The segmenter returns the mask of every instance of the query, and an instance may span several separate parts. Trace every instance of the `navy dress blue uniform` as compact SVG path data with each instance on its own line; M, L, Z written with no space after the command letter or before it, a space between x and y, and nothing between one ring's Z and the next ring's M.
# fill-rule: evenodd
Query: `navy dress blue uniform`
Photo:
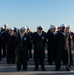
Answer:
M3 57L5 58L7 54L6 53L6 48L7 42L8 30L3 30L2 34L3 38L2 48L3 50Z
M7 63L10 64L10 63L14 64L15 62L15 49L16 45L15 42L16 36L8 34L7 41Z
M2 36L0 32L0 62L2 59Z
M42 71L43 69L44 71L44 61L45 49L46 37L46 36L43 32L40 36L36 31L33 35L33 39L34 47L34 56L35 66L35 70L38 70L39 62L41 66Z
M29 38L28 50L28 59L31 58L32 58L32 32L28 32L27 35L28 35L30 39Z
M23 37L20 37L20 33L17 37L16 40L17 47L16 48L17 60L17 70L21 70L21 65L23 65L23 70L27 70L27 65L28 53L28 49L29 37L30 36L26 35L26 32Z
M55 61L55 48L56 50L55 43L55 33L53 32L49 32L47 33L48 45L48 59L49 65L52 65L53 61Z
M56 70L59 70L61 66L61 62L62 60L64 65L69 65L70 67L70 60L69 47L69 43L68 45L69 41L69 35L68 34L61 31L59 31L58 33L57 31L56 38Z

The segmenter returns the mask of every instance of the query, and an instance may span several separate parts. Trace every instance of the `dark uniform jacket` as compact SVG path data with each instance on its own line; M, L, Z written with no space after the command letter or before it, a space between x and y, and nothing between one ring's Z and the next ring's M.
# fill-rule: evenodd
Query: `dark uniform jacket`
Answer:
M32 49L32 32L28 32L27 34L29 37L29 44L28 44L30 49Z
M16 46L17 44L16 49L16 53L19 54L22 52L25 56L25 57L27 61L27 56L28 48L29 40L29 36L28 36L25 34L21 39L20 35L17 36L16 41Z
M53 47L54 49L55 45L55 34L51 32L50 31L47 35L48 41L48 47Z
M40 48L44 49L46 41L46 37L45 33L43 33L40 35L39 36L37 32L36 31L33 35L33 41L35 49L38 50L35 48Z
M0 50L2 47L3 38L1 32L0 33Z
M35 66L39 65L38 64L38 59L39 59L42 66L40 67L44 67L44 63L45 53L45 46L46 40L46 36L44 32L40 35L36 32L33 34L33 38L34 50L34 56Z
M55 37L56 33L50 32L48 33L47 33L48 45L48 60L50 60L53 59L51 60L55 59L55 54L56 48Z
M69 41L69 35L66 33L61 32L63 31L59 31L58 33L57 31L56 38L56 59L57 61L61 60L59 61L63 60L63 64L66 65L67 65L68 61L69 58L70 60L69 51L69 43L68 45ZM70 62L70 61L69 60L69 62Z
M7 46L11 48L12 47L13 48L14 46L14 49L16 45L15 44L16 36L8 34L7 39Z
M2 59L2 52L1 47L2 49L2 36L0 31L0 62Z
M15 41L16 37L13 35L8 34L7 39L7 63L11 63L9 62L15 63L15 50L16 46Z

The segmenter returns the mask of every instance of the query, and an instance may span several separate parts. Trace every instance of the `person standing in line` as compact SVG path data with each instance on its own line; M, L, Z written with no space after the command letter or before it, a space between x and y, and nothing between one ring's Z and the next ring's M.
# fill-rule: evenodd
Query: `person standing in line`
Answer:
M3 54L3 58L5 58L7 54L6 52L7 50L7 46L6 48L7 42L7 36L9 31L8 28L8 24L4 24L4 28L2 32L3 40L2 46Z
M72 52L73 40L74 33L71 31L71 27L69 25L68 27L67 25L66 30L69 35L69 46L70 58L70 65L74 66L73 65L73 61Z
M30 39L29 40L28 53L28 60L32 58L32 32L31 32L29 27L27 25L26 30L26 32Z
M50 32L47 33L48 44L47 42L48 46L48 59L49 65L52 65L55 60L55 48L56 50L55 44L55 40L56 28L54 25L51 25L50 28Z
M3 43L2 39L1 28L0 29L0 62L2 59L2 41Z
M41 65L41 69L44 71L45 71L44 62L45 49L46 37L45 33L43 32L43 28L40 26L37 27L37 32L34 32L33 37L34 51L34 58L35 66L34 71L38 70L39 64Z
M21 29L20 27L19 33L16 39L16 46L17 44L16 48L17 62L17 71L21 70L21 65L23 65L23 70L26 71L27 69L27 62L28 54L27 56L28 51L29 37L25 32L25 28L23 26Z
M63 65L66 65L66 70L69 71L71 70L70 65L70 58L69 45L69 36L67 32L66 31L66 24L62 24L61 27L61 29L58 33L57 31L56 38L56 53L55 51L56 55L56 65L55 63L56 67L55 66L56 70L56 71L60 70L61 65L61 61L63 61Z
M7 39L7 64L11 64L10 63L14 64L15 62L15 46L16 48L15 42L16 36L14 34L14 28L10 28L9 31L9 33Z

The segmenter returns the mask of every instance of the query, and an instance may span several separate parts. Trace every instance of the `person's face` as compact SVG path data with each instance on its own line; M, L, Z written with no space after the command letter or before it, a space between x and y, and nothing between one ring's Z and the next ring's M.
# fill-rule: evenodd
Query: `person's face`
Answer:
M70 32L71 29L69 27L65 29L67 30L65 31Z
M54 28L54 32L56 32L56 28Z
M14 31L12 30L9 31L10 34L14 34Z
M39 33L42 33L42 29L37 29L38 34Z
M56 32L56 28L51 28L51 32Z
M26 28L25 31L26 32L28 32Z
M31 29L27 28L27 32L28 31Z
M4 28L7 29L8 29L8 26L5 25Z
M64 27L63 27L60 29L64 32L66 32L66 28Z
M23 34L25 32L19 31L20 34Z
M62 29L60 27L56 30L60 31Z

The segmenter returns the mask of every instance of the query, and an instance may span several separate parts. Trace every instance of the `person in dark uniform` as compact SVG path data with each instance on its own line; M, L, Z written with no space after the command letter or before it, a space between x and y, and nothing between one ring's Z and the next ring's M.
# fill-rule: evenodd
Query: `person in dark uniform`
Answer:
M7 57L6 56L6 47L7 41L8 29L8 24L4 24L4 28L2 32L3 40L2 46L3 52L3 58Z
M15 45L16 47L15 42L16 36L14 34L14 28L10 28L9 33L7 39L7 64L11 64L10 63L14 64L15 62Z
M60 70L61 65L61 61L63 61L63 65L66 65L66 70L68 71L72 70L70 68L70 57L69 46L68 42L69 44L69 36L66 32L66 24L62 24L61 27L61 31L57 32L56 37L56 71Z
M60 31L61 30L61 26L60 25L57 29L57 31Z
M14 28L14 35L17 36L18 34L18 30L15 26Z
M70 65L74 66L73 65L73 61L72 52L73 40L74 33L71 31L71 27L69 26L67 26L66 30L69 35L69 46L70 58Z
M2 59L2 39L1 28L0 31L0 62Z
M54 25L51 25L50 28L50 32L47 33L48 45L48 59L49 65L52 65L53 63L54 60L55 62L55 48L56 50L55 45L55 40L56 28Z
M17 45L16 49L17 59L17 71L21 70L21 65L23 65L23 70L27 70L27 62L28 54L28 50L29 36L27 34L26 36L25 29L23 26L22 29L21 27L19 31L20 35L19 33L16 39L16 43Z
M46 36L43 31L43 28L40 26L37 27L37 32L34 33L33 36L34 50L34 55L35 67L34 71L38 70L39 64L41 65L41 68L44 72L45 70L44 63L44 59L45 51L43 50L45 50Z
M31 32L29 27L27 25L26 30L26 32L29 37L30 37L29 41L28 52L28 61L30 57L31 59L32 57L32 32Z

